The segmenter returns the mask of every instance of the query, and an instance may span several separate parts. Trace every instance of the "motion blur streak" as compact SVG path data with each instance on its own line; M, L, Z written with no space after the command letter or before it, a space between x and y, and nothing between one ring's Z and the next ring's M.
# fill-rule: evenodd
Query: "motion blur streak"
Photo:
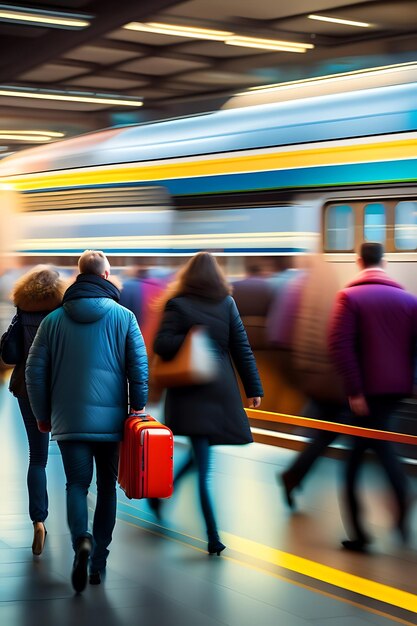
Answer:
M16 209L15 204L17 199L12 190L6 186L0 185L0 189L3 201L0 204L0 275L9 268L11 262L9 255L15 248L16 228L15 213Z

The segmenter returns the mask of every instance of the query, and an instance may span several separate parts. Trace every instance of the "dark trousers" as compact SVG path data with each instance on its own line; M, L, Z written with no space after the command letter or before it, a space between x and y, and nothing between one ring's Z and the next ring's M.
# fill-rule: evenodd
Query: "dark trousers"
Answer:
M84 537L90 537L93 541L93 550L91 558L91 570L97 570L104 569L109 551L107 549L111 541L116 518L116 484L118 468L119 448L119 442L63 441L58 441L62 457L67 481L66 485L67 495L67 519L71 534L73 548L76 549L79 540ZM88 529L88 515L87 498L88 490L92 480L94 461L96 466L97 492L96 504L93 521L93 529L92 536Z
M363 526L361 518L362 511L357 492L357 486L359 471L363 463L364 453L369 449L374 451L386 474L391 485L397 502L398 512L397 524L400 524L406 514L408 489L406 476L398 459L393 446L391 442L360 437L352 437L352 448L347 459L344 495L344 503L347 531L351 539L366 542L368 538ZM392 430L391 423L391 417L399 401L398 397L388 396L375 396L367 399L370 414L366 416L352 416L352 425L383 430Z
M18 402L23 419L27 435L29 447L29 463L27 475L27 483L29 499L29 513L30 517L33 522L44 522L48 515L48 498L47 489L46 468L48 457L49 433L42 433L38 430L36 418L33 413L28 399L24 398L18 398Z
M339 433L323 430L312 430L310 436L311 440L284 473L292 489L300 484L315 462L323 453L328 446L336 439ZM347 405L342 405L337 403L320 401L311 401L308 405L303 413L308 417L331 422L340 422L345 423L347 415L349 411Z

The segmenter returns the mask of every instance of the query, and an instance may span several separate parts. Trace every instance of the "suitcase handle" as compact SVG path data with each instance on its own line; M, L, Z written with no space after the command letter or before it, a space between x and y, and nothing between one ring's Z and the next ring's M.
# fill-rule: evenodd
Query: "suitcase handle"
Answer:
M142 413L138 411L130 411L128 418L129 416L129 418L133 417L140 420L141 421L152 421L152 417L151 419L146 413Z

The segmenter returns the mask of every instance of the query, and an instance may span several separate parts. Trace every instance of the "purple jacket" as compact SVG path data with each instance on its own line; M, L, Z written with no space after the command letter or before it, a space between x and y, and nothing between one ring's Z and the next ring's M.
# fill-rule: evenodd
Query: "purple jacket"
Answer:
M417 336L417 298L405 290L380 270L369 269L360 273L358 277L338 294L330 324L329 348L336 367L344 382L348 396L363 395L397 394L408 395L412 392L413 382L415 349Z

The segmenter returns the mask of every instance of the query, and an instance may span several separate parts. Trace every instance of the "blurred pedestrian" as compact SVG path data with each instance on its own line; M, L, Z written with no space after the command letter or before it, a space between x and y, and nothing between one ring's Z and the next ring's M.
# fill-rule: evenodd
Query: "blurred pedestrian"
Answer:
M175 434L189 436L198 470L200 503L206 525L209 554L220 554L225 547L220 540L209 488L211 468L211 446L218 444L245 444L253 441L248 420L244 410L234 369L234 364L243 384L249 405L255 408L259 407L263 393L254 357L235 303L230 294L231 290L214 256L207 252L199 252L179 272L176 280L169 288L162 323L154 343L154 352L166 360L172 359L180 348L189 330L196 325L204 325L213 343L218 363L216 379L206 384L169 388L166 395L165 410L165 421Z
M247 257L245 261L246 276L232 284L234 298L256 360L257 366L261 376L264 393L263 406L266 411L291 412L293 405L294 391L290 389L286 379L282 372L282 363L277 356L277 350L269 343L267 335L267 320L276 290L276 284L271 281L271 258L265 258Z
M153 351L153 342L160 324L162 313L156 304L160 298L167 284L167 279L163 277L155 277L151 275L150 268L142 261L138 259L133 270L133 275L123 281L123 287L121 291L120 304L130 310L134 313L140 327L147 351L149 362L152 363ZM151 403L158 403L161 398L161 391L151 385L149 389L149 394L148 401Z
M415 350L417 335L417 299L389 277L384 270L383 247L380 243L367 242L361 246L358 264L361 270L357 278L338 294L332 318L329 341L334 362L343 380L354 420L353 425L382 430L390 430L391 417L401 398L412 394ZM403 539L407 539L408 488L406 476L390 442L370 438L354 437L347 463L345 493L346 521L350 538L341 543L347 550L364 551L371 540L363 525L361 508L357 493L357 479L365 451L369 449L374 451L382 465L392 486L397 503L396 526Z
M149 322L148 317L154 313L152 306L165 288L166 282L162 279L151 275L150 268L142 262L138 260L133 268L131 275L123 281L120 299L120 304L133 312L140 327L146 343L144 332L144 328ZM154 337L152 336L150 344L153 342Z
M338 288L338 282L333 266L325 261L321 255L312 255L305 259L306 267L304 273L299 273L287 291L287 300L284 299L282 312L286 320L281 321L282 326L281 335L285 329L289 337L291 360L288 369L292 371L295 384L305 395L307 403L300 413L308 417L331 422L344 422L348 419L349 411L341 380L336 372L329 353L328 342L328 326ZM329 445L337 438L338 434L330 430L309 430L307 434L310 440L278 479L282 483L287 503L291 508L295 507L293 490L300 486L307 474Z
M274 286L268 278L271 274L262 265L261 261L249 257L245 262L246 275L243 279L233 282L233 296L243 323L246 330L252 350L266 350L270 348L266 335L266 320L269 310L274 298Z
M116 516L116 484L118 465L119 442L122 438L124 421L128 413L128 398L132 409L141 410L146 405L148 369L146 349L134 314L118 304L120 292L109 280L110 265L103 252L87 250L80 257L78 265L80 273L75 282L65 293L62 307L50 315L42 322L30 352L26 369L27 388L32 407L41 429L52 428L52 438L58 441L67 481L67 516L75 555L72 576L73 587L78 593L85 588L88 574L88 562L91 554L90 573L90 584L100 584L100 575L105 569ZM88 529L87 493L92 479L94 462L97 476L97 498L91 535Z
M48 457L49 433L38 431L37 422L29 402L25 379L25 367L29 351L41 322L50 312L61 306L62 300L67 284L53 268L48 266L36 266L18 279L13 288L11 296L17 311L10 327L3 336L1 346L1 356L5 361L12 360L8 365L15 365L11 376L9 388L13 395L17 398L27 435L29 447L29 463L27 475L27 484L29 499L29 516L33 523L34 533L32 548L33 554L38 556L42 553L46 536L45 521L48 515L48 501L46 468ZM10 353L14 352L14 358Z

